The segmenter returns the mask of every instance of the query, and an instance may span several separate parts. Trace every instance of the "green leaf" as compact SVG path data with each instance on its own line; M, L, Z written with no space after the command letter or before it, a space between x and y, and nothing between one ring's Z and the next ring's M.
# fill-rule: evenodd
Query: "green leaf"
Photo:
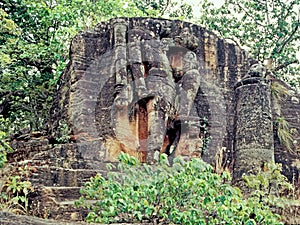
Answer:
M250 219L246 221L245 224L246 225L256 225L257 224L254 219Z

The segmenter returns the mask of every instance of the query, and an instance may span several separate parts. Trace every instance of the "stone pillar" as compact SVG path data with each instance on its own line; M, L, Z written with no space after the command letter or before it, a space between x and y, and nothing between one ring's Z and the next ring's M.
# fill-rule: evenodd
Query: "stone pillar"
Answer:
M235 89L237 103L236 108L236 123L235 146L235 156L234 175L234 179L238 180L244 174L256 173L261 166L266 162L274 161L274 147L273 128L271 108L271 103L270 82L265 77L265 68L258 64L254 64L250 69L248 73L241 81L236 84Z

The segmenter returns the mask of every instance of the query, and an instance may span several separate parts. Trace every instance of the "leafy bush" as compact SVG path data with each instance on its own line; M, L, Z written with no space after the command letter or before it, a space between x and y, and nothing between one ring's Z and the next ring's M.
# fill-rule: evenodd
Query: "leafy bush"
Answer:
M4 118L0 116L0 170L4 166L7 160L7 153L11 152L13 151L9 144L6 140L7 138L7 134L4 130L4 127L3 127L6 123L7 122Z
M290 192L294 190L294 188L292 184L288 182L288 179L282 173L282 164L272 163L265 163L261 171L259 171L256 175L252 175L244 176L243 179L246 185L251 191L251 196L260 199L260 202L265 202L263 203L272 206L276 206L281 207L283 202L287 200L281 196L287 196Z
M224 172L221 176L213 173L213 168L208 164L197 158L187 162L180 157L176 158L170 167L166 155L161 155L159 164L154 167L144 164L140 164L138 160L126 154L120 154L120 162L117 167L119 172L109 172L107 178L105 178L99 174L92 178L85 184L85 188L81 190L82 197L76 203L77 206L82 206L93 210L88 215L86 219L88 222L105 223L117 223L126 222L130 223L140 221L147 222L151 221L163 224L265 224L280 224L278 215L272 213L267 205L260 201L259 197L254 196L244 199L239 189L230 185L231 176L228 172ZM113 165L109 164L109 170L115 169Z
M71 129L66 121L62 120L60 122L59 120L58 132L58 136L60 136L56 138L56 142L57 141L60 143L68 143L70 139Z
M12 149L9 144L5 141L6 133L1 131L0 132L0 169L4 166L7 160L7 153L12 152Z
M1 177L0 182L0 209L12 212L18 214L28 214L29 205L29 201L28 194L34 191L34 189L30 181L28 181L29 174L32 172L33 168L27 165L20 167L14 167L8 164L0 173Z
M18 167L11 165L6 165L7 159L7 154L14 151L13 150L7 141L8 137L7 133L10 132L9 120L4 118L0 114L0 176L0 209L14 212L20 214L28 214L29 203L28 194L34 190L31 184L28 180L28 176L33 168L27 165Z

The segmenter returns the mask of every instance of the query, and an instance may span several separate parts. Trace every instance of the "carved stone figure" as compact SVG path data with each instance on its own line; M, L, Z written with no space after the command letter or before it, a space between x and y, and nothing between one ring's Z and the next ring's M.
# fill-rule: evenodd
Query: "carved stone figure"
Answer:
M186 27L185 26L179 36L176 37L175 40L178 44L179 45L186 48L190 50L193 50L197 48L199 43L199 39L194 35L191 33L190 28Z
M122 88L128 83L127 74L127 68L126 70L127 64L126 45L127 45L126 41L126 37L127 29L126 23L124 20L118 19L114 24L114 30L113 28L114 34L114 46L115 50L114 53L115 53L114 57L115 63L115 67L112 67L113 71L111 72L115 73L116 82L115 89L116 89L115 96L119 93Z
M128 44L126 49L123 44L125 39L124 33L127 29L125 23L114 25L116 72L116 93L114 103L114 115L113 126L115 130L116 137L126 146L132 145L131 151L135 151L140 152L145 155L140 157L151 163L157 162L160 152L164 152L171 153L170 148L175 149L178 144L180 145L184 138L180 138L180 131L176 132L175 138L169 138L169 129L182 129L180 120L186 122L190 120L189 114L199 87L200 79L198 60L196 54L186 47L196 48L198 39L189 33L189 28L184 28L180 35L174 39L170 38L154 39L154 33L136 28L129 29L127 33L128 39ZM127 127L132 127L132 138L125 137L124 132ZM187 132L183 132L183 136L188 137L189 128ZM175 123L180 124L175 128ZM127 66L123 63L127 60ZM127 75L124 74L127 67Z
M263 130L260 122L251 122L260 116L269 118L269 114L260 110L269 105L262 101L262 105L258 104L263 95L259 90L266 94L272 76L266 75L262 67L256 64L249 70L248 65L254 62L245 51L232 43L228 43L202 27L181 21L149 18L116 18L98 25L89 31L78 34L72 42L70 63L62 76L52 112L51 129L54 137L60 137L59 121L65 120L72 130L72 141L79 143L89 140L91 147L82 149L80 154L89 159L90 165L95 165L96 159L101 163L116 160L121 151L129 153L144 161L154 161L154 151L165 152L172 157L178 155L192 156L199 155L205 161L215 165L216 160L219 167L239 170L243 160L236 160L236 154L248 153L248 150L243 151L245 137L253 137L253 143ZM278 104L282 105L280 116L285 117L290 124L299 124L299 104L293 102L291 98ZM276 135L267 137L274 140L276 161L289 165L296 165L295 159L283 148ZM212 136L208 146L204 133L203 118L207 119L207 137ZM296 171L295 166L285 171L292 178L291 171ZM219 155L219 149L227 149ZM299 134L295 139L299 144ZM251 129L257 123L257 129ZM154 139L159 140L152 145ZM193 61L195 54L198 59ZM274 106L270 112L274 113ZM276 126L272 129L276 132Z
M250 68L247 74L243 79L250 78L255 78L253 77L261 78L265 78L266 76L266 70L265 66L264 66L260 64L253 64Z

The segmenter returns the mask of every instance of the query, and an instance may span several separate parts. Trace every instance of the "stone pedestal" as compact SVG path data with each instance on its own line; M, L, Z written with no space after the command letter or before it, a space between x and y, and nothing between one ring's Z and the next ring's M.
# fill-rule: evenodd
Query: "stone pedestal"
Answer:
M236 128L235 151L236 158L234 168L234 178L237 179L241 178L243 174L256 173L263 164L265 162L274 161L274 148L273 127L271 109L270 84L265 78L259 77L250 77L238 82L235 89L237 102L236 109Z

